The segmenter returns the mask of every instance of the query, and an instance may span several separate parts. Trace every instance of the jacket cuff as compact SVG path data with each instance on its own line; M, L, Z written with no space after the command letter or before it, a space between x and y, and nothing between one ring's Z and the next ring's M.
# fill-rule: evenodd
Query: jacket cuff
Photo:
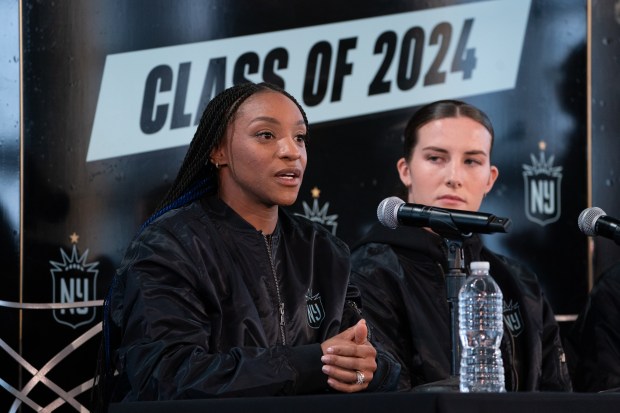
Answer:
M320 344L305 345L292 347L291 350L289 360L296 373L296 378L294 386L294 394L315 393L319 393L328 389L327 381L327 377L322 371L323 363L320 361L323 354Z
M397 388L401 370L401 366L391 354L384 351L377 351L376 361L377 363L377 369L374 374L374 376L366 391L382 392L395 391Z

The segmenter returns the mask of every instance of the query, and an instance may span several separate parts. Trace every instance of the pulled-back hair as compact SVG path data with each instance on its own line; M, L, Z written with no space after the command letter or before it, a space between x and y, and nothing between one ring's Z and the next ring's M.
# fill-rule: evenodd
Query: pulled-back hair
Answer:
M209 160L212 151L219 146L224 138L228 126L233 119L239 107L251 96L261 92L270 91L283 94L296 104L302 115L305 125L308 130L308 121L304 110L294 97L278 86L270 83L252 83L248 82L233 86L220 93L210 101L203 112L201 119L176 178L169 190L160 203L156 211L143 225L141 229L147 226L158 217L169 210L182 206L206 194L216 193L217 189L217 171L215 167Z
M410 119L404 131L404 159L410 161L414 149L418 141L418 130L427 123L436 120L447 118L451 118L466 117L480 124L486 128L491 136L491 151L493 146L494 136L494 130L491 122L487 115L481 110L467 103L457 100L439 100L426 105L417 110Z
M466 117L480 124L487 129L491 136L491 143L490 152L492 151L494 136L494 130L491 122L487 115L481 110L467 103L457 100L439 100L423 106L416 111L409 120L404 131L403 156L406 162L410 162L414 149L418 142L418 133L419 129L431 121L450 118ZM400 181L395 191L396 195L407 202L408 196L408 188Z

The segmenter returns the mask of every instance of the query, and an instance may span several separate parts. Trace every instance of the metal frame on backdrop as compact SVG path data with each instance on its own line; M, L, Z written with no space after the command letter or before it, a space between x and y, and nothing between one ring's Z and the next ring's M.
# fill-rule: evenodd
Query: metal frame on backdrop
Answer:
M15 413L19 411L22 402L34 410L39 411L51 412L67 403L80 412L88 412L88 408L79 403L76 397L92 388L95 380L94 376L76 387L66 390L47 377L49 373L76 350L89 340L98 338L102 330L102 322L98 322L71 342L59 352L52 357L42 366L37 368L21 356L21 352L11 348L0 336L0 348L16 361L21 368L31 376L29 380L19 388L15 388L0 377L0 386L16 398L10 408L9 413ZM15 309L20 312L24 310L42 310L71 309L89 307L99 307L103 305L103 300L85 302L65 303L17 303L0 300L0 307ZM40 383L59 397L45 406L41 406L28 395Z

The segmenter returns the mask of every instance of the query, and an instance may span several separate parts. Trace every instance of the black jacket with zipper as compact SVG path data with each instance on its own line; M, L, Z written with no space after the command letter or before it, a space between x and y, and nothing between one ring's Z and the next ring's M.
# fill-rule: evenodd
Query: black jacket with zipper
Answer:
M374 340L379 342L385 350L394 355L402 366L398 389L405 392L417 386L450 378L451 368L450 311L448 307L445 276L449 271L447 244L441 237L424 229L404 226L392 230L377 223L352 250L352 268L351 281L360 289L364 316L368 321ZM501 346L504 361L506 390L511 391L571 391L571 385L557 322L534 274L518 262L493 253L482 245L480 238L475 235L462 242L466 267L472 261L489 261L491 274L503 292L504 302L504 334Z
M304 218L292 216L281 209L277 227L272 235L265 237L214 195L165 214L143 230L130 246L118 271L110 296L110 324L119 337L114 366L119 371L111 401L155 400L216 397L286 395L329 392L322 368L320 343L359 321L359 292L349 285L350 264L348 247L321 226ZM386 354L379 352L377 359L379 366L369 390L389 390L395 387L400 367Z

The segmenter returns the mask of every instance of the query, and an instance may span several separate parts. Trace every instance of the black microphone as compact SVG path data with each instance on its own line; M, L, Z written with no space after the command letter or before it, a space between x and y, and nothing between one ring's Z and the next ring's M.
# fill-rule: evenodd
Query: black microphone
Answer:
M485 233L506 232L512 223L509 218L503 218L487 213L432 207L419 204L410 204L397 197L390 197L383 200L378 206L377 215L380 222L384 225L393 229L401 225L427 227L440 234L446 232L453 234Z
M593 207L582 211L578 218L578 224L579 228L585 235L592 236L600 235L613 240L616 244L620 245L620 220L607 216L601 208Z

